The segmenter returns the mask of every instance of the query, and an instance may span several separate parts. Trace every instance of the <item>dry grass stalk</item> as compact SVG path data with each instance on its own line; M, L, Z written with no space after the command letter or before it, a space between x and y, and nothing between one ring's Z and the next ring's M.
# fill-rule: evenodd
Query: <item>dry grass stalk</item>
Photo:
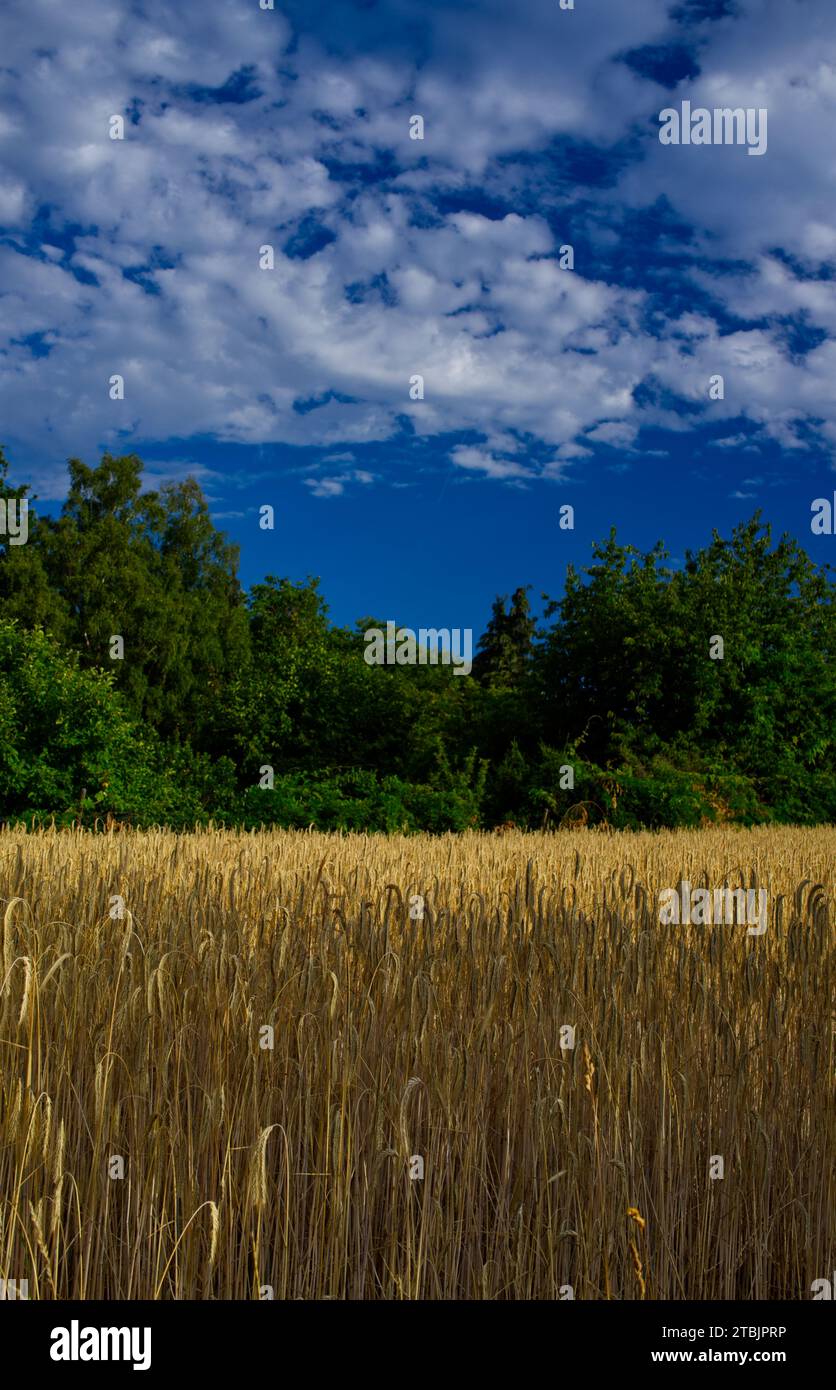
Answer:
M504 835L396 838L306 833L7 833L0 835L0 1278L29 1280L30 1298L253 1298L269 1284L278 1298L554 1298L565 1284L580 1298L798 1299L835 1264L833 1182L834 831L774 829L598 835L582 830L532 836L508 827ZM655 897L684 877L694 885L767 888L770 924L761 938L738 927L660 925ZM125 898L124 920L109 916L113 895ZM709 1176L716 1155L726 1163L722 1181ZM409 918L415 894L424 899L423 917ZM625 1241L624 1211L636 1229Z

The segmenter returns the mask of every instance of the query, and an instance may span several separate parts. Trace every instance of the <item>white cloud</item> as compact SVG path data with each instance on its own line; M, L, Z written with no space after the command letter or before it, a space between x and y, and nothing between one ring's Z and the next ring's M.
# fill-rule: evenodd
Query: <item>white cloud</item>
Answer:
M346 477L336 477L326 478L306 479L305 483L311 490L314 496L322 498L328 498L342 495L345 490Z
M482 450L467 446L458 446L451 451L451 459L456 466L465 470L479 472L488 477L501 480L528 478L533 476L533 471L522 464L517 460L498 458Z
M322 498L328 498L342 495L349 484L353 482L365 486L371 485L375 480L375 476L366 470L360 469L351 469L337 475L310 477L304 479L305 485L311 489L312 495Z
M635 442L637 431L636 425L623 421L606 421L587 432L585 438L594 442L630 450Z
M452 451L456 467L506 482L538 475L516 442L522 435L549 447L553 470L586 456L590 441L630 450L642 420L683 430L690 424L672 407L635 405L633 390L649 377L715 422L745 416L788 449L802 447L801 421L813 416L836 441L836 345L826 340L798 361L787 349L780 320L795 316L836 336L836 282L801 278L771 252L779 244L810 267L836 255L829 205L836 162L829 133L836 97L825 23L798 24L798 7L756 0L739 17L700 27L702 76L667 95L612 59L627 49L671 34L666 0L633 0L561 12L552 0L532 0L522 24L497 0L486 0L477 25L460 7L430 4L422 16L433 44L421 65L397 42L388 56L363 51L338 59L305 34L293 50L285 17L250 5L205 4L199 12L148 0L141 14L98 0L74 7L47 0L6 0L0 97L0 215L14 234L26 229L37 206L55 208L40 258L23 255L23 243L0 246L0 383L6 435L44 457L200 434L249 443L313 444L336 450L331 463L353 462L348 447L391 438L405 415L419 439L467 429L483 443ZM701 228L692 280L756 327L725 334L703 308L647 329L648 296L589 272L590 247L578 246L577 270L561 271L554 254L564 238L526 207L500 218L469 212L417 217L429 190L477 181L502 155L541 149L558 134L612 145L643 130L643 157L593 203L620 198L639 208L661 196ZM767 105L770 149L760 160L736 148L661 148L654 134L654 111L686 95L706 104ZM344 188L328 174L327 160L370 165L388 150L403 169L399 179ZM242 104L200 104L190 100L188 86L218 86L245 67L261 97ZM306 214L335 239L305 260L282 252ZM750 273L720 275L696 266L697 255L747 255ZM356 470L306 481L319 497L371 479ZM109 116L136 110L121 143L107 136ZM62 254L62 218L82 228L69 259ZM708 402L707 380L717 372L727 379L724 402ZM114 372L125 376L125 401L111 402L107 383ZM408 140L408 117L425 114L426 140ZM49 355L36 357L21 339L43 334ZM275 270L257 267L262 244L275 247ZM425 400L411 401L408 381L424 376ZM326 403L300 412L293 404L321 397Z

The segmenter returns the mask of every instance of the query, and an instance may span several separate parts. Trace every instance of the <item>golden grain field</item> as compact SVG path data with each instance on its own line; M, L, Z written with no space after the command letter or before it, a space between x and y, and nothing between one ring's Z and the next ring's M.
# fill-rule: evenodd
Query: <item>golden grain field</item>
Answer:
M311 833L7 832L0 835L0 1279L28 1280L29 1298L282 1299L809 1299L811 1282L836 1268L834 1208L834 909L836 830L713 830L648 834L555 833L405 838ZM769 928L759 937L740 926L660 925L657 893L686 877L693 885L766 888Z

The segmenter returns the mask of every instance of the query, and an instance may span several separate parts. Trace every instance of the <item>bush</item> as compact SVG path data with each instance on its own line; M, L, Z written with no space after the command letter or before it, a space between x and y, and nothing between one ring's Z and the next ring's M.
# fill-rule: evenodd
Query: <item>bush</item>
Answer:
M14 621L0 620L0 805L5 816L37 812L64 817L77 813L83 804L89 812L122 811L133 802L143 770L143 752L110 675L91 670L80 670L76 655L62 651L40 629L24 633Z
M279 774L270 790L251 785L239 798L235 813L230 819L249 828L265 825L302 828L310 826L323 830L402 832L459 830L474 825L477 811L474 799L462 794L461 789L409 784L394 776L380 777L370 770L357 769L321 775L298 772ZM217 821L228 819L217 809L212 817Z

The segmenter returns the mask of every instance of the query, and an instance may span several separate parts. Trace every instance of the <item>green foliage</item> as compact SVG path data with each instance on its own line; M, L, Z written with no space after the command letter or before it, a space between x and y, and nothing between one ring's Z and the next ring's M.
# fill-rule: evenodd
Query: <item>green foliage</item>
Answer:
M249 828L265 825L326 830L400 832L429 831L435 833L473 828L478 817L478 798L465 785L437 786L407 783L395 776L379 776L371 771L361 769L322 775L294 772L277 777L271 791L252 786L243 794L232 820Z
M24 633L15 622L0 619L0 805L4 815L28 811L75 813L85 804L90 811L126 808L142 783L143 750L109 675L83 670L74 654L62 653L54 642L40 630Z
M105 455L95 469L71 459L68 497L57 519L40 516L29 497L29 541L0 555L0 814L90 821L109 813L138 825L218 822L352 829L451 831L512 820L521 825L693 826L714 821L819 823L836 821L836 624L833 579L786 536L775 544L758 516L671 567L661 542L646 555L611 536L593 548L592 562L582 573L569 569L563 597L546 608L544 629L537 631L525 587L496 600L474 661L473 679L457 679L449 666L368 666L362 634L380 620L362 619L352 631L332 625L317 580L269 576L244 596L237 579L237 551L214 526L195 480L143 492L140 459ZM27 489L13 486L0 449L0 497L23 499ZM260 789L258 769L266 763L277 769L273 791ZM110 638L124 637L125 660L110 660ZM710 660L709 643L723 637L723 660ZM573 787L560 774L567 765L574 769Z
M215 530L198 484L193 480L166 486L159 492L141 492L141 461L134 455L116 458L105 453L97 469L70 459L70 491L57 521L30 515L30 537L26 546L8 547L0 577L5 614L29 626L42 625L77 654L82 667L110 669L131 713L167 738L185 738L200 747L218 746L225 731L218 730L213 708L223 685L247 659L249 636L243 598L237 579L237 551ZM110 660L110 640L117 635L124 639L125 660Z
M519 587L512 596L510 609L506 612L507 596L497 597L492 606L492 615L485 633L480 640L473 666L474 673L480 682L492 688L515 689L520 687L529 668L532 655L536 624L531 614L527 588Z

